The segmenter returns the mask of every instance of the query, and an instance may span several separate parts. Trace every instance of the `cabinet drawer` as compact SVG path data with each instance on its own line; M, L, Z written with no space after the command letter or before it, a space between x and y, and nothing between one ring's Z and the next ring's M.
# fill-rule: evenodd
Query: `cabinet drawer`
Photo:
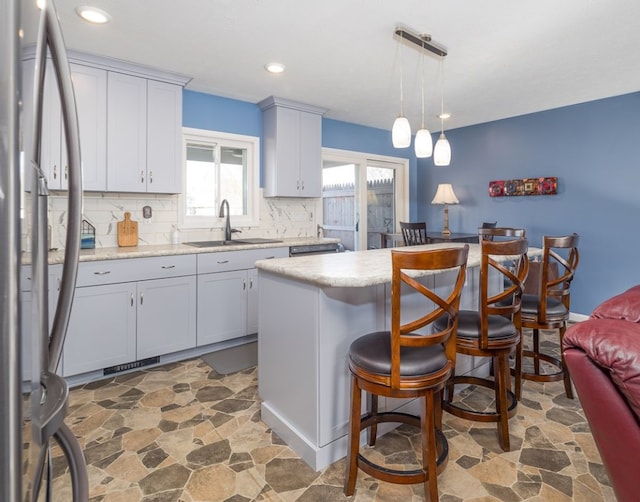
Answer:
M256 261L264 259L289 257L289 247L278 247L274 248L265 248L235 251L229 251L197 254L197 264L198 274L247 269L253 268Z
M79 267L76 287L80 287L116 283L190 275L196 275L196 260L195 255L178 255L176 256L168 256L144 258L115 260L108 260L89 262L80 262Z

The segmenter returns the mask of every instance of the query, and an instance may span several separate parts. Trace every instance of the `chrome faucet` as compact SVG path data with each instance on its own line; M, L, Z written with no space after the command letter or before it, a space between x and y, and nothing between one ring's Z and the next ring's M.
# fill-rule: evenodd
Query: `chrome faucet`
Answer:
M225 241L231 240L231 233L230 216L229 205L227 199L223 199L220 207L219 214L221 218L225 216L225 205L226 207L226 216L225 237Z
M239 233L242 231L238 229L232 229L230 223L230 213L228 200L224 198L220 206L219 213L219 217L225 217L225 205L226 207L226 213L225 236L225 241L230 241L232 237L232 233Z

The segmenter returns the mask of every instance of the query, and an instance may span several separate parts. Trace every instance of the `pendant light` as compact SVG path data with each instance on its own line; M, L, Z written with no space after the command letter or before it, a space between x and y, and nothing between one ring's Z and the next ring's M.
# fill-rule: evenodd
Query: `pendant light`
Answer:
M408 119L404 116L403 99L403 78L402 55L402 37L400 37L399 44L400 76L400 113L394 122L392 129L392 143L394 148L406 148L410 146L411 140L411 128Z
M433 147L433 143L430 131L425 128L424 121L425 110L424 89L424 52L421 50L421 87L422 93L421 97L422 109L421 127L416 134L414 146L415 150L415 154L417 158L427 158L432 156Z
M444 90L443 61L441 61L439 67L440 65L441 95L441 112L439 116L441 120L441 133L435 145L433 154L434 160L434 165L440 167L449 166L451 161L451 146L444 133L444 119L446 116L444 112Z

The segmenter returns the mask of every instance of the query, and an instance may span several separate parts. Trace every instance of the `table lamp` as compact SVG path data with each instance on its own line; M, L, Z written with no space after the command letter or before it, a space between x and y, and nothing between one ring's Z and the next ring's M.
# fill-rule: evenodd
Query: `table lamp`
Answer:
M439 184L435 195L431 203L434 204L444 204L444 224L442 232L443 235L450 235L448 211L448 204L458 204L459 202L454 192L451 184Z

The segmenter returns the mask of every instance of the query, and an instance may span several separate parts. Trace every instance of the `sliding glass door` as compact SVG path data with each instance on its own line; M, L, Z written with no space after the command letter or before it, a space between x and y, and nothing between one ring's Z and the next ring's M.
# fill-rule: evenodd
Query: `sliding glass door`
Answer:
M395 232L398 221L405 220L408 214L408 189L406 185L408 160L362 154L363 153L323 149L323 167L322 224L324 236L339 238L347 250L376 249L382 247L382 234Z

